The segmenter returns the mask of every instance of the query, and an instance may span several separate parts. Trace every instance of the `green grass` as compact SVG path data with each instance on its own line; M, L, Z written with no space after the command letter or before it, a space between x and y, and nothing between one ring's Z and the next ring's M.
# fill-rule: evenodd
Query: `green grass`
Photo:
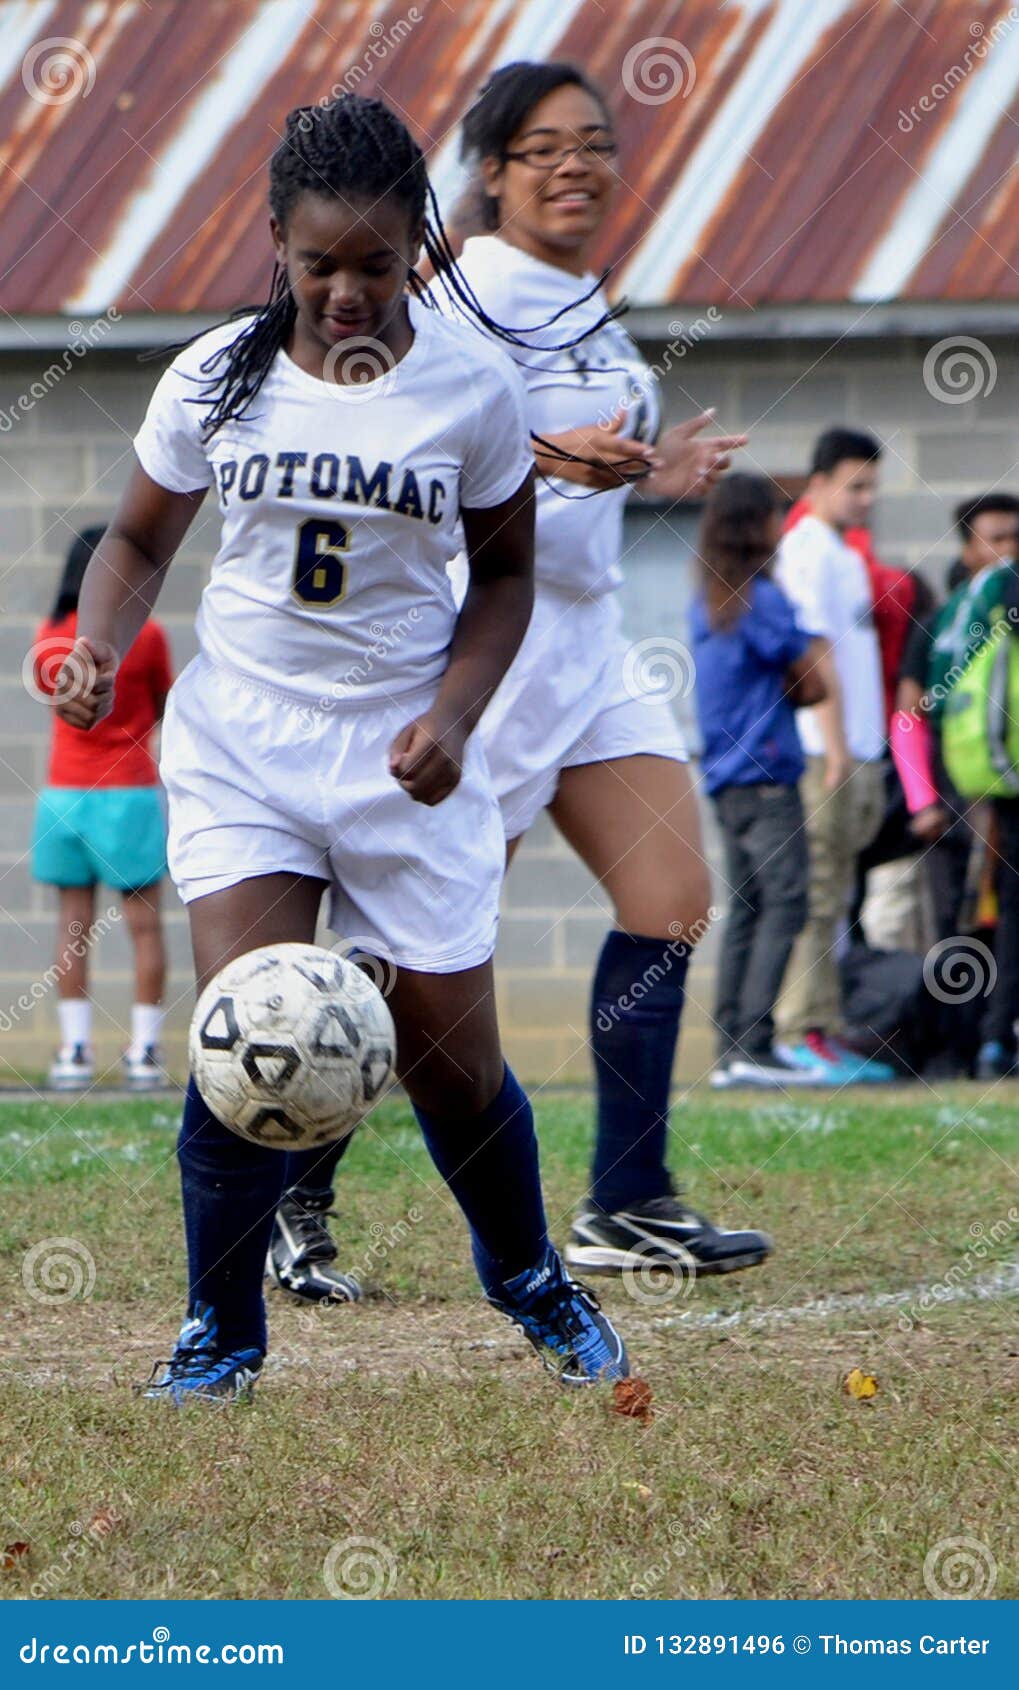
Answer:
M1019 1595L1012 1555L1016 1360L1015 1324L1019 1215L1015 1176L1019 1113L1010 1096L960 1086L946 1093L850 1094L831 1102L741 1104L694 1093L673 1110L674 1160L698 1204L732 1226L752 1221L774 1232L777 1251L765 1269L682 1288L599 1286L656 1398L650 1425L618 1418L603 1391L563 1394L476 1294L462 1226L434 1174L407 1108L389 1103L360 1132L341 1173L340 1265L357 1273L370 1293L359 1309L308 1312L270 1295L274 1358L250 1407L171 1413L135 1398L129 1388L172 1343L183 1293L173 1108L165 1102L55 1105L9 1100L0 1109L1 1247L9 1292L0 1377L5 1539L32 1546L0 1579L6 1596L329 1597L327 1578L398 1596L928 1596L923 1562L943 1539L966 1537L984 1546L973 1567L996 1565L995 1596ZM537 1103L549 1213L559 1239L584 1183L591 1105L584 1095L544 1094ZM90 1294L47 1304L32 1281L32 1248L52 1238L73 1239ZM848 1399L841 1380L854 1365L879 1376L873 1404Z

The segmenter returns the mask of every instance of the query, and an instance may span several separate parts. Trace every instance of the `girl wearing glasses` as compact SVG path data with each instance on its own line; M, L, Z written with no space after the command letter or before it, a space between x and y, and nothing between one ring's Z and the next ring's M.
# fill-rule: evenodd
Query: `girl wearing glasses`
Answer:
M467 239L456 267L441 267L430 292L449 314L503 325L516 339L505 345L524 376L536 463L536 601L525 641L482 718L481 733L503 816L509 858L543 807L610 896L617 918L598 959L591 998L590 1039L597 1081L597 1127L590 1195L577 1214L566 1259L589 1273L617 1273L636 1260L705 1274L761 1263L771 1245L759 1231L725 1232L676 1197L667 1166L669 1094L691 945L703 930L709 894L696 802L681 743L668 702L635 686L621 629L617 590L622 578L623 509L631 480L670 501L707 490L744 437L697 440L709 414L659 435L660 411L655 378L613 315L589 260L617 187L616 140L604 97L570 64L516 63L494 73L463 121L462 154L473 170L473 185L460 222L485 231ZM306 1199L327 1205L334 1157L319 1157L308 1175Z

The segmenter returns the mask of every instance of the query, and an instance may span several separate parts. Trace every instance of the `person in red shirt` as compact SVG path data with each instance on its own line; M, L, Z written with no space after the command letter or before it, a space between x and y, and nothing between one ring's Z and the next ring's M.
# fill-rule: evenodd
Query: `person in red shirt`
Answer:
M71 1090L90 1083L94 1070L91 1040L92 1005L88 995L88 938L94 921L96 887L101 881L120 892L134 953L135 987L130 1043L123 1060L127 1085L141 1090L161 1082L159 1043L165 975L165 955L160 908L160 883L166 872L165 819L157 768L148 743L161 716L172 679L168 642L161 626L149 619L118 671L116 698L112 712L88 734L53 715L47 778L37 802L32 851L34 878L58 888L59 910L56 971L61 1044L49 1076L51 1086ZM52 695L56 677L75 642L78 595L86 566L105 529L95 526L79 534L71 546L53 609L37 633L32 655L33 684L41 697Z

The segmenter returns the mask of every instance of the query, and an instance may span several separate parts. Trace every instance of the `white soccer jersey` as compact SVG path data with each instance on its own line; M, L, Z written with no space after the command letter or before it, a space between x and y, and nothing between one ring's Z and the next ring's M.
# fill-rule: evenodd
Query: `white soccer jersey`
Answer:
M444 670L457 613L445 567L462 542L459 509L497 506L520 486L533 464L522 383L505 353L412 299L408 303L415 339L403 360L373 383L345 388L305 373L281 350L245 418L228 422L206 445L201 440L203 361L246 329L250 319L219 326L179 354L157 385L134 447L144 471L163 487L180 492L215 486L222 515L221 538L198 615L199 642L206 657L304 698L356 701L395 697L437 680Z
M627 410L622 433L652 443L660 430L661 414L657 379L622 326L612 321L568 350L547 350L556 343L574 339L595 324L610 307L601 288L581 304L574 303L597 282L593 273L579 277L539 260L493 235L467 239L458 266L489 317L527 341L526 349L497 339L510 354L527 384L529 428L545 437L607 419L622 405ZM561 478L539 476L536 485L536 577L580 594L603 594L618 587L622 579L620 564L626 487L597 493ZM429 292L448 316L463 315L439 276ZM547 330L534 327L562 312Z

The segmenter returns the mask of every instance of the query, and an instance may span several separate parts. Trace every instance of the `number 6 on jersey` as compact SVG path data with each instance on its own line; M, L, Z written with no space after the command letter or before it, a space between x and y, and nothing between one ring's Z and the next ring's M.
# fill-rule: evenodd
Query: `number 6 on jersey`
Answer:
M347 567L340 554L349 548L350 540L349 529L337 520L311 518L303 522L298 529L292 592L302 603L323 606L331 605L343 598L346 590Z

